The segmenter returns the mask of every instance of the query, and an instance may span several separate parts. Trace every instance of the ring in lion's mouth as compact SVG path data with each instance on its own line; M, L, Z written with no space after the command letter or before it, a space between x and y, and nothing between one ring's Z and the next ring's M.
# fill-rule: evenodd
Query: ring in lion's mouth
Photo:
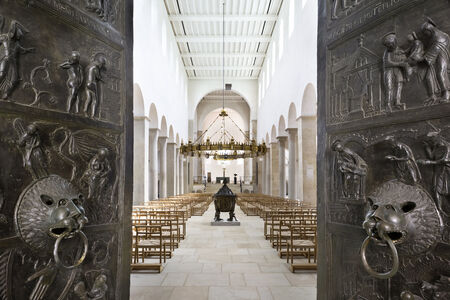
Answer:
M404 231L392 231L386 232L387 231L383 232L395 243L393 244L399 244L405 241L406 239L407 233ZM372 231L372 237L381 242L383 240L380 236L376 228L373 228Z
M51 231L54 235L59 236L66 232L67 230L67 228L59 227L54 227L56 228L52 228Z
M62 235L69 237L71 237L77 231L81 229L82 225L78 222L76 220L69 218L71 219L66 219L53 226L49 228L49 231L50 235L56 238L60 237Z

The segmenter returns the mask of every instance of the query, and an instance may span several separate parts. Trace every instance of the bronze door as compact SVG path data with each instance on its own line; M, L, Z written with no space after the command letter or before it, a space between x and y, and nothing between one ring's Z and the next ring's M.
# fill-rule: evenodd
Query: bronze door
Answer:
M318 299L450 299L450 64L450 2L446 0L319 0L318 77L319 142L318 161L319 258L318 277Z
M132 1L117 0L0 0L0 300L33 299L127 299L129 294L129 271L131 235L130 221L132 198Z

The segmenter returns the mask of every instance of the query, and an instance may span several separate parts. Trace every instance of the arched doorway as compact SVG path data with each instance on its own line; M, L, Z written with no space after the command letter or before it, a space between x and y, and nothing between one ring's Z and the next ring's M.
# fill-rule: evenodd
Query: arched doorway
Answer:
M195 127L196 129L195 136L204 142L209 137L212 143L220 141L222 134L221 127L225 126L228 136L233 136L236 142L246 142L246 137L250 137L250 108L247 102L241 95L234 91L225 91L224 96L222 90L216 90L204 96L197 106L196 111ZM221 161L210 158L199 158L193 157L194 172L193 180L194 184L193 191L198 190L205 180L215 184L217 178L223 177L224 172L230 178L232 184L236 173L236 183L239 184L239 192L241 188L240 182L242 182L242 191L252 192L253 188L252 158L248 158L231 161ZM231 119L225 117L225 124L220 121L214 122L219 115L224 103L225 109Z

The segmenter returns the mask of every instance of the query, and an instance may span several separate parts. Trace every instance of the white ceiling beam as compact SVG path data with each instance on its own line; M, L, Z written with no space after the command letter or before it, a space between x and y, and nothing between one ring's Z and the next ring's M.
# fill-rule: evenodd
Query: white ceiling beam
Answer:
M199 76L197 77L191 76L187 78L190 80L222 80L222 77L218 76L213 76L209 77L205 76ZM226 75L225 80L257 80L258 78L259 77L253 76L241 76L227 77Z
M214 52L205 53L183 53L180 55L184 58L222 58L223 54L219 52L213 53ZM264 53L258 53L255 52L251 53L225 53L225 57L228 58L263 58L267 55Z
M193 14L191 15L170 15L169 18L170 21L175 21L196 22L222 22L222 15L203 15ZM279 16L271 14L272 15L225 15L225 22L254 21L273 21L273 22L277 21L278 17Z
M195 43L222 43L223 37L219 35L215 35L209 36L202 35L200 36L179 36L175 37L176 41L182 43L180 42ZM271 40L271 35L253 35L251 36L225 36L225 42L265 42L269 43Z
M221 66L185 66L185 69L188 71L194 70L199 71L209 71L222 70L223 67ZM225 66L224 69L228 71L232 71L251 70L259 70L263 67L259 66Z
M208 95L202 98L205 98L203 99L216 100L221 100L223 98L222 95L215 95L217 96L212 95ZM236 95L230 96L232 95L225 95L225 98L232 100L238 100L243 98L242 96Z

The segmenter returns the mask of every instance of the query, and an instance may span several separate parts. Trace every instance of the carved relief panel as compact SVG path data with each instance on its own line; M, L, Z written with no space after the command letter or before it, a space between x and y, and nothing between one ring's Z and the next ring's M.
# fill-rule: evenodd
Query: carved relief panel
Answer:
M80 1L76 0L66 1L0 0L0 157L2 161L0 171L0 299L127 299L129 291L129 254L130 228L127 222L131 209L130 193L129 168L132 151L124 140L129 138L132 124L126 122L132 112L130 87L132 82L131 49L131 33L132 4L120 0Z
M319 141L319 205L320 243L324 249L319 258L319 299L445 299L450 296L450 192L449 160L450 148L450 87L449 82L450 24L448 20L450 2L441 0L415 1L331 1L320 4L319 53L319 104Z

